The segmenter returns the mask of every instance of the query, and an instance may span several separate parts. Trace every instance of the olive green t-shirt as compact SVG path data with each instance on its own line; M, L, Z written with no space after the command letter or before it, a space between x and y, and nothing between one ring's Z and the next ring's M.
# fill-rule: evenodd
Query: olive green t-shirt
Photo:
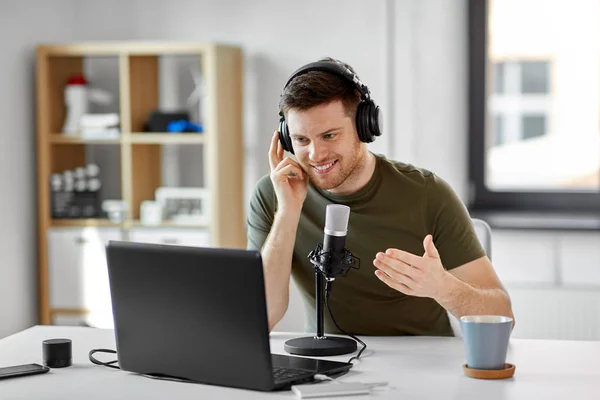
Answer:
M431 172L406 164L389 160L376 154L376 166L372 178L361 190L349 195L335 195L310 184L299 222L292 260L292 276L300 291L307 315L307 330L314 332L316 327L314 268L306 256L323 240L326 204L346 204L351 209L345 246L360 260L360 269L351 269L345 277L337 278L333 284L329 303L334 316L340 327L347 332L364 335L453 335L446 312L434 299L405 295L387 286L375 276L373 263L376 253L391 248L398 248L420 256L424 254L423 241L427 234L432 234L443 264L448 271L485 255L472 225L470 217L464 205L447 183ZM250 205L248 219L248 249L261 250L272 226L277 205L276 195L269 176L265 176L257 184ZM325 309L325 332L339 333Z

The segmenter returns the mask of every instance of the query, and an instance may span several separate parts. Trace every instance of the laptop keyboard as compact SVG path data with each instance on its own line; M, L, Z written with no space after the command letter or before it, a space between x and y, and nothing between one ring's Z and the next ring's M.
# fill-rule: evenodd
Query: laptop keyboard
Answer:
M311 372L299 369L295 369L283 367L273 367L273 376L276 381L283 381L292 380L298 378L305 378L309 376L313 377Z

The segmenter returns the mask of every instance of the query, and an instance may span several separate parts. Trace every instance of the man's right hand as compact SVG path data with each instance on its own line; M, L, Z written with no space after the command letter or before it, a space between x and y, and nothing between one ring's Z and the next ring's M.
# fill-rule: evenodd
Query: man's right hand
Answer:
M273 135L269 150L270 176L272 182L277 196L279 210L290 210L300 211L307 195L308 187L308 176L297 162L288 157L284 158L284 150L279 140L279 132L276 131Z

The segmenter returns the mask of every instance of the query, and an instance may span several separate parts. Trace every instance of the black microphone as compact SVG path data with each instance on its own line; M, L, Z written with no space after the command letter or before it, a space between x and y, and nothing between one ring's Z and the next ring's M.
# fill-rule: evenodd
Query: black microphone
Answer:
M335 278L342 275L343 271L341 267L345 254L345 246L350 210L348 206L336 204L329 204L326 208L326 216L324 232L323 251L328 260L323 260L324 273L327 278Z
M349 250L345 249L345 244L347 232L350 210L348 206L336 204L331 204L326 206L326 218L324 232L324 240L322 245L319 243L317 247L308 255L311 261L328 280L332 280L347 273L348 269L354 266L354 258Z
M316 248L309 253L308 258L315 267L315 297L317 330L316 336L299 338L289 340L284 344L284 349L291 354L319 356L328 356L345 354L354 352L357 347L355 340L335 336L329 337L324 335L323 297L324 297L332 319L337 328L344 333L335 320L329 306L329 296L332 284L336 277L345 276L349 269L354 267L355 257L360 262L359 258L354 256L345 247L350 208L344 205L331 204L326 206L326 217L323 243L318 243ZM325 294L322 290L325 282ZM359 341L354 335L348 335ZM365 348L364 342L360 342Z

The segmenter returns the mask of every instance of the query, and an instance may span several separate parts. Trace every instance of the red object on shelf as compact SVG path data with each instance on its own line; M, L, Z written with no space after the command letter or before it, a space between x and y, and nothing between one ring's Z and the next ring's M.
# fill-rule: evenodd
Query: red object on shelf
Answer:
M70 77L67 83L67 85L87 85L88 82L87 81L84 76L85 75L74 75Z

